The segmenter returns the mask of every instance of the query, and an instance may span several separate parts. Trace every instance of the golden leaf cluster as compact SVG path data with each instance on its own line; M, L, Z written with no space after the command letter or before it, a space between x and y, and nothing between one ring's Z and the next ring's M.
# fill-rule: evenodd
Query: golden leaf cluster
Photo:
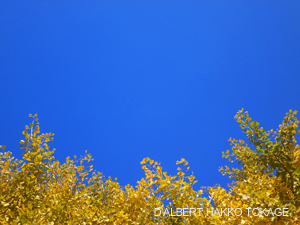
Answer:
M234 166L228 166L220 167L220 172L224 175L229 175L232 182L227 189L217 185L213 187L203 187L196 191L193 185L197 182L193 173L189 173L189 163L183 158L175 163L179 166L177 175L170 175L162 168L161 164L147 157L141 161L141 166L145 173L144 177L138 181L136 186L128 185L124 187L119 184L116 179L106 178L102 173L95 171L90 163L94 160L91 155L86 152L83 156L73 158L67 157L66 162L61 163L53 156L55 149L50 149L48 142L53 140L54 133L41 133L38 120L37 114L31 115L33 122L26 126L23 132L24 138L20 143L23 154L22 160L15 159L9 151L2 145L0 155L0 224L28 224L32 225L49 224L174 224L227 224L231 225L248 224L266 225L271 224L300 224L300 148L296 141L299 122L296 117L297 111L290 110L277 130L266 131L242 109L236 114L235 118L249 138L247 142L230 138L232 149L222 153ZM208 215L206 212L218 209L235 209L240 208L243 213L239 216L225 216L218 213ZM202 208L201 212L197 214L170 216L169 212L175 211L179 208L194 209ZM269 209L267 214L255 215L247 213L249 208ZM288 216L282 216L272 213L278 208L288 208ZM163 212L158 216L154 214L157 208Z

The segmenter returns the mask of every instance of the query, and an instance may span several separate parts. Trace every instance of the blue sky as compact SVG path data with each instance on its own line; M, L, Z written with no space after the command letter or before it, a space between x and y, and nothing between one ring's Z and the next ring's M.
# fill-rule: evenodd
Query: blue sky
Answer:
M246 138L233 118L236 112L243 108L266 129L276 128L290 108L300 110L299 93L300 71L300 1L271 1L77 1L0 1L0 122L0 142L17 157L21 156L19 145L25 125L31 123L28 113L38 113L42 132L55 132L55 137L51 146L57 149L55 157L63 162L67 156L82 155L86 149L94 158L94 168L108 176L117 177L121 185L134 184L144 176L140 164L143 158L149 157L162 163L163 169L172 175L176 173L176 161L185 157L199 182L197 187L219 184L225 187L229 180L218 172L219 166L231 164L222 157L222 152L230 148L228 137Z

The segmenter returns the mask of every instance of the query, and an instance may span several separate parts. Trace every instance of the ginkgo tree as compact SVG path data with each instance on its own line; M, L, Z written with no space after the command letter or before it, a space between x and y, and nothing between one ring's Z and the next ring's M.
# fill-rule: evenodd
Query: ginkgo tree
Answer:
M242 109L237 113L235 117L249 140L248 144L242 140L237 140L230 138L231 145L233 146L231 151L223 152L223 157L227 158L232 162L237 161L241 166L236 168L222 167L219 169L224 175L228 174L233 181L228 192L225 189L218 186L210 189L211 196L214 200L214 207L239 207L244 209L246 216L236 217L228 217L226 223L231 224L299 224L300 184L300 149L295 137L299 132L298 127L299 121L295 116L298 112L290 110L287 114L279 128L275 130L266 131L263 127L259 127L259 123L255 121ZM275 210L283 208L288 209L288 216L283 216Z
M177 175L170 175L162 168L161 164L147 157L140 162L146 175L134 186L128 185L124 187L119 184L116 178L106 177L101 173L94 170L91 164L93 160L92 156L86 152L83 156L71 158L69 156L63 164L54 158L55 149L50 149L49 142L53 140L54 133L41 133L37 115L29 115L34 120L23 130L24 140L20 141L23 154L22 160L15 159L10 151L6 151L5 146L1 146L2 150L0 154L0 224L7 224L217 224L299 224L300 198L300 147L296 143L296 134L299 133L296 115L297 111L289 111L277 130L266 131L244 111L240 110L235 117L242 129L247 135L248 141L229 139L233 149L223 152L223 157L228 158L231 163L235 161L240 165L236 167L221 167L220 171L225 175L229 175L232 180L228 190L218 185L195 190L194 185L197 181L190 169L188 162L183 158L175 163L179 166ZM235 209L240 209L238 215L231 212ZM210 195L204 198L206 192Z

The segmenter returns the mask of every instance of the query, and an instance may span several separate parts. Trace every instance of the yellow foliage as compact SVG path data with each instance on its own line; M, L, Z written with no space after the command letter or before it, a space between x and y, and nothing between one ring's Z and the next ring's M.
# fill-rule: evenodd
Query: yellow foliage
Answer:
M298 126L299 122L295 116L297 112L291 109L277 130L271 130L267 132L242 109L235 117L243 130L247 135L250 143L241 140L229 139L232 149L222 153L231 162L236 162L241 165L236 168L220 167L222 175L229 175L232 180L228 190L219 186L203 188L195 190L193 185L197 182L194 175L189 172L188 162L183 158L175 163L179 165L177 175L168 175L159 163L147 157L140 162L145 175L134 187L130 185L123 187L114 179L110 177L106 178L102 173L95 171L89 163L93 160L92 156L85 151L85 155L74 159L67 158L65 163L61 163L54 158L55 149L51 150L47 143L53 140L53 133L40 133L37 114L31 115L33 122L23 130L24 140L20 141L23 152L22 160L14 159L11 152L5 150L5 145L0 146L3 150L0 154L0 224L152 224L237 224L299 224L300 200L300 147L296 143L295 136L298 132ZM239 209L240 215L229 216L223 215L223 209ZM272 213L277 209L287 208L288 215L284 216ZM257 208L266 209L267 214L254 215L252 210ZM204 193L208 193L208 197L204 197Z

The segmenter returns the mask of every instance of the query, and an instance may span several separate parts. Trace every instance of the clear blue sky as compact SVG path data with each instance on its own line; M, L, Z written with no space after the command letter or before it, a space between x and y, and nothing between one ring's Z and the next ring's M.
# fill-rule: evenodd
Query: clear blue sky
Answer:
M42 132L55 132L55 137L51 146L57 149L55 157L63 162L67 156L82 155L86 149L94 158L94 168L108 176L117 177L121 185L132 184L144 176L139 162L146 156L160 162L164 170L172 174L176 173L176 161L185 157L199 182L198 187L219 184L225 187L229 179L218 172L219 166L231 164L222 157L222 152L230 148L228 137L246 138L233 118L236 112L243 108L266 129L276 128L290 108L300 111L300 1L105 1L70 1L0 1L0 142L17 157L21 156L19 141L24 138L21 133L25 125L31 123L28 113L38 113Z

